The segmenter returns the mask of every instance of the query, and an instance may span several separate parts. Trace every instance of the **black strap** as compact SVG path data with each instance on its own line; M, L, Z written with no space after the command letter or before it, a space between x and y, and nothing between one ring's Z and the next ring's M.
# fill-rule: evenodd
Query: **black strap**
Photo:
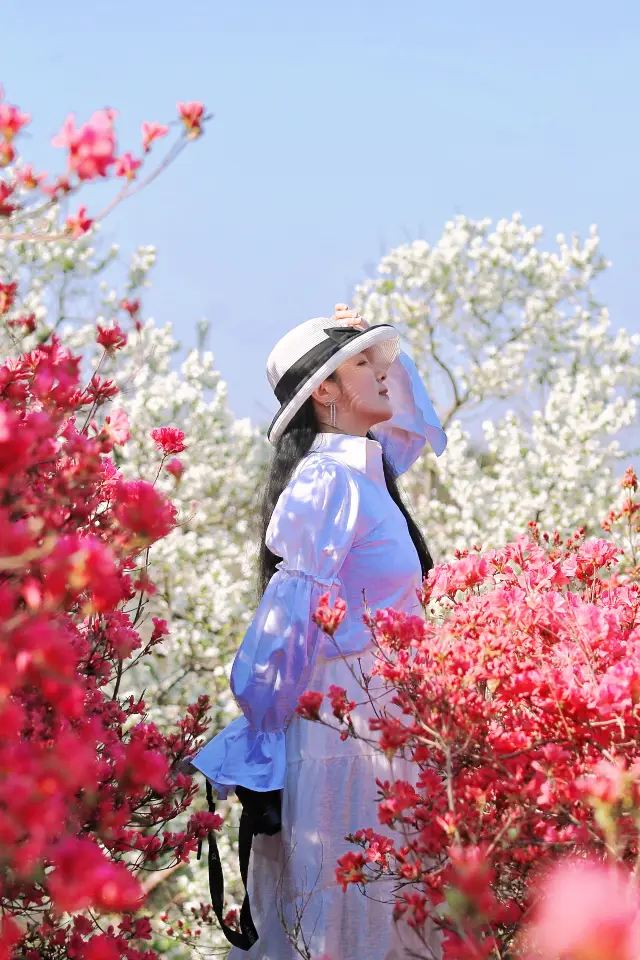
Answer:
M239 826L239 859L240 871L245 891L245 895L240 913L239 922L240 930L234 930L224 921L224 881L221 862L214 831L208 832L208 862L209 882L212 905L226 939L233 945L247 952L259 938L251 914L249 896L247 890L249 865L254 829L254 825L249 814L243 810ZM211 784L207 781L206 790L209 812L215 813L215 806ZM198 846L198 860L201 856L202 840Z

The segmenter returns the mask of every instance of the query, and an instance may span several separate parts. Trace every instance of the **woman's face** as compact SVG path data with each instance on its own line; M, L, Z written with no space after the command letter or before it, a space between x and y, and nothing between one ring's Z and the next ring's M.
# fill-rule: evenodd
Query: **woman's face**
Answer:
M340 395L337 402L338 422L340 424L340 414L361 422L365 432L369 427L392 418L392 410L385 382L388 364L376 362L376 349L367 349L343 362L336 372L336 381L340 389Z

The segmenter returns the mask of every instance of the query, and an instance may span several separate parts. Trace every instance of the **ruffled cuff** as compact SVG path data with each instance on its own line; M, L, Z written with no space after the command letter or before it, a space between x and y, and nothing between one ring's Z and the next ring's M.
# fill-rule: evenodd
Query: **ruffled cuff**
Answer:
M221 799L225 799L229 791L239 785L257 791L279 790L284 787L286 763L285 730L262 732L253 727L243 715L231 723L198 752L191 762L212 784Z

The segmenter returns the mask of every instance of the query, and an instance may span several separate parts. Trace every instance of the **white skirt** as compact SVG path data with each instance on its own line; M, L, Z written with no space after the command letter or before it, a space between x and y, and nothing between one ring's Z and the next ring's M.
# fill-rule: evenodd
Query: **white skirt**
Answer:
M393 923L393 885L388 879L365 886L366 895L351 884L344 893L335 880L336 860L347 852L362 849L346 840L345 836L367 826L400 842L399 835L378 824L376 780L406 779L414 782L418 772L414 765L398 759L391 764L373 746L352 738L341 741L338 734L320 724L294 717L286 731L287 771L283 796L282 831L274 837L254 837L249 880L252 915L260 938L248 953L232 947L227 960L300 960L300 956L337 960L407 960L411 957L440 957L437 934L431 930L428 949L404 921ZM326 693L332 683L345 688L349 699L361 703L366 697L348 667L360 675L358 660L367 674L376 660L371 649L345 659L319 659L308 688ZM367 729L372 707L368 703L353 712L354 727L370 740L374 735ZM338 724L326 699L321 714L329 723ZM297 939L301 951L295 950L290 938Z

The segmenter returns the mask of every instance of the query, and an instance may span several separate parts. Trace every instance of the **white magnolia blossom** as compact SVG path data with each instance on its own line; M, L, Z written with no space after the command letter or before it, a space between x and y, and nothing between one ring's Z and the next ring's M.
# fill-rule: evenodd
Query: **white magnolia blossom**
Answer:
M537 520L542 528L568 535L580 525L595 534L616 495L620 460L623 466L638 452L637 401L640 393L639 336L612 329L606 309L596 303L591 282L606 266L594 227L585 243L558 236L556 252L541 250L542 228L528 230L517 215L491 229L491 222L459 218L449 223L436 246L420 241L398 247L382 259L375 278L356 289L356 305L370 322L391 322L399 327L439 408L450 441L443 457L425 456L405 481L436 559L449 559L455 549L472 545L497 546L525 530L529 520Z
M118 458L120 467L126 474L154 480L161 457L150 432L160 425L177 426L185 432L186 451L179 456L186 469L178 485L165 470L157 480L179 509L179 527L152 548L150 572L159 592L152 603L154 613L167 619L172 635L146 663L153 679L153 703L171 721L177 719L186 703L202 692L212 696L218 724L237 714L226 680L233 652L250 617L255 585L254 529L253 516L266 445L247 420L234 420L227 407L226 387L213 367L212 354L193 351L175 371L168 367L176 346L167 327L161 331L147 325L140 334L147 361L140 366L135 355L139 345L134 342L118 356L118 381L126 385L122 400L133 434Z

